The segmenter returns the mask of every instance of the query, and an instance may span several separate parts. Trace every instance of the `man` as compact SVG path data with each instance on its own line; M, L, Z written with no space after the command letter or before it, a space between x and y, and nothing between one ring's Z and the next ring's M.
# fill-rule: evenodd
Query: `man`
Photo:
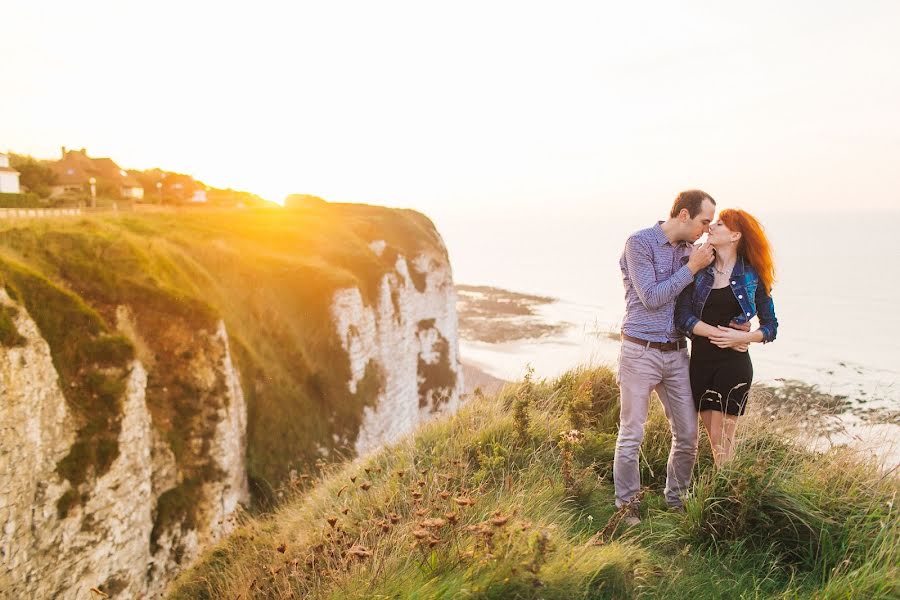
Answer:
M625 288L626 310L622 328L622 342L617 379L620 387L620 424L614 460L614 479L617 507L627 507L625 522L632 526L639 522L639 507L636 498L640 489L639 454L647 418L651 391L655 389L662 403L672 431L672 440L667 469L665 499L671 508L682 508L682 496L688 487L696 455L698 426L689 377L689 358L685 339L676 329L674 315L676 300L680 292L692 282L695 274L714 260L713 249L706 243L693 250L693 243L708 231L715 212L715 201L702 190L680 192L672 207L669 219L632 234L626 242L620 263Z

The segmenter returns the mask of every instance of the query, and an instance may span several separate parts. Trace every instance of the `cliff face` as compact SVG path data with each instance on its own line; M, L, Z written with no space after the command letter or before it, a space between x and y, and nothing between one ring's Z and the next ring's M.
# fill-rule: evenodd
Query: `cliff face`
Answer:
M155 597L205 547L229 531L240 508L275 497L289 469L309 470L318 458L368 452L403 435L433 414L457 408L463 384L459 362L454 288L446 250L433 228L418 215L365 207L323 208L285 218L293 237L285 260L285 246L247 234L246 222L273 227L267 213L245 215L240 229L228 218L178 222L88 220L0 230L0 597L85 598L94 587L114 597ZM307 219L327 218L322 236L343 232L344 240L326 250L306 239ZM195 240L215 228L215 238Z
M332 311L337 331L350 360L351 376L347 383L350 393L356 393L361 382L374 372L379 380L378 391L371 405L364 408L362 425L355 441L357 454L367 453L412 431L416 425L435 414L456 409L463 389L463 380L458 353L457 319L455 309L456 298L449 265L436 255L420 254L413 259L411 268L405 257L397 255L394 271L383 277L375 305L367 307L358 288L348 288L336 292ZM370 247L380 256L384 251L384 241L377 240Z
M227 532L227 524L240 503L249 500L244 456L246 449L246 407L230 354L224 323L213 335L198 335L197 349L204 357L193 366L197 375L212 391L214 422L210 422L211 456L221 475L206 484L197 499L199 511L189 526L184 519L159 527L156 518L160 496L175 488L183 474L155 426L146 403L148 374L140 360L131 361L122 399L117 457L102 475L92 473L76 487L58 473L57 464L70 453L77 436L76 421L66 404L48 346L28 312L0 290L0 303L15 312L14 325L24 341L12 348L0 348L0 428L0 472L4 473L0 496L0 555L3 559L1 592L9 597L86 598L94 586L125 597L156 596L181 565L190 562L203 546ZM62 501L74 492L79 500L64 510Z

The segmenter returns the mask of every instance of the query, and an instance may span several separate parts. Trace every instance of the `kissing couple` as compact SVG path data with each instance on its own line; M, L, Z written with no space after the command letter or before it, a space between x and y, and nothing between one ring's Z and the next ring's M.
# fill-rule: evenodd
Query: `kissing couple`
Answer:
M698 413L708 433L716 466L721 467L732 455L738 418L744 414L753 376L749 345L774 341L778 326L771 294L775 274L771 246L758 220L741 209L723 209L715 220L716 201L700 189L681 192L674 201L668 219L632 234L627 240L620 261L626 304L617 377L620 390L620 421L614 461L614 481L617 507L626 509L625 522L630 525L639 523L639 456L652 391L656 390L670 425L672 436L664 495L670 508L681 510L697 454ZM708 241L698 246L693 245L706 233ZM753 330L750 321L757 316L759 325ZM692 341L689 355L687 337Z

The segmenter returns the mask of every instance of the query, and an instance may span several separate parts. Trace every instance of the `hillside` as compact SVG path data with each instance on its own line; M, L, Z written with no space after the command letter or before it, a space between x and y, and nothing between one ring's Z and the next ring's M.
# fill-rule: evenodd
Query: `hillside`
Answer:
M463 383L457 355L455 296L446 250L431 221L417 212L359 205L324 204L300 209L214 210L0 221L0 421L5 437L0 443L0 519L9 524L0 534L0 548L7 559L0 573L0 588L43 597L63 593L82 598L81 585L141 595L161 585L208 543L227 529L238 503L267 507L294 471L306 472L318 462L338 460L400 436L431 413L455 406Z
M774 430L776 421L748 418L736 459L725 471L713 471L708 446L701 446L696 482L683 514L667 511L661 497L669 439L666 420L656 402L648 426L641 466L646 485L640 526L627 531L613 508L611 469L619 401L613 373L605 368L574 370L553 381L522 381L489 398L476 398L452 417L424 426L413 436L366 459L308 473L317 483L310 491L298 491L270 516L258 519L245 516L235 533L211 550L171 588L169 598L631 598L895 598L900 596L900 525L895 504L900 483L894 474L884 474L849 449L838 448L819 455L792 441L790 430Z

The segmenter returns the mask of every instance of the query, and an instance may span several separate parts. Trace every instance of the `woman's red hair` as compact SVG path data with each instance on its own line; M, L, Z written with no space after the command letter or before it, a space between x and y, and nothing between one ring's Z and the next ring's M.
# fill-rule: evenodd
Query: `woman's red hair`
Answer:
M740 209L723 209L720 214L720 219L731 231L742 233L737 248L738 254L745 257L757 272L767 294L771 294L772 287L775 279L775 270L771 245L760 222L747 212Z

